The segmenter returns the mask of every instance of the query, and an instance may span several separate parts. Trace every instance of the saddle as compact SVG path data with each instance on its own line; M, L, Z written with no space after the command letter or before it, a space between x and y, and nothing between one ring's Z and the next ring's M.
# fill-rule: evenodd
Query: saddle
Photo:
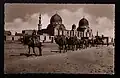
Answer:
M34 38L33 37L34 44L40 43L39 42L39 40Z
M31 40L35 43L33 44L36 44L40 42L37 38L33 37L31 37L30 40Z

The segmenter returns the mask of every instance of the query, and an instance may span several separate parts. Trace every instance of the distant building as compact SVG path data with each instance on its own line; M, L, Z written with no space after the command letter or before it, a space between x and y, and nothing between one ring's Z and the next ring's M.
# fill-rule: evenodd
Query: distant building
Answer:
M32 34L34 30L22 30L22 34L32 35ZM39 30L35 30L37 34L37 32Z
M55 15L52 16L50 20L50 24L49 24L46 29L42 29L40 31L43 34L44 33L48 34L49 36L54 36L56 32L53 32L57 30L66 30L66 29L65 27L64 24L62 24L62 18L56 13ZM41 23L41 22L40 23ZM40 25L41 25L41 24Z
M21 38L23 37L22 33L18 33L16 32L14 36L13 34L12 36L11 31L5 31L4 34L4 40L7 41L17 41Z
M14 39L15 37L15 40L20 40L18 39L23 38L23 33L17 33L16 31L15 35Z
M6 41L7 40L7 36L11 36L11 32L9 31L5 31L4 29L4 40Z
M42 27L41 20L41 14L39 17L38 32L38 34L43 35L44 34L48 34L44 37L48 38L50 36L51 37L51 41L55 42L54 41L54 36L59 35L64 35L69 36L73 37L71 36L84 37L89 37L89 38L93 37L92 30L89 26L89 24L88 20L83 17L79 22L79 25L77 29L76 30L76 25L74 24L72 25L72 29L71 30L67 30L62 22L62 18L56 13L56 14L52 16L50 20L50 24L48 25L46 29L40 29L42 28L41 25Z
M79 22L79 27L78 25L77 31L79 31L80 32L82 37L92 37L93 33L92 35L92 30L89 26L89 23L87 19L83 17Z
M16 31L15 36L23 36L23 34L21 33L17 33Z
M36 33L39 34L41 37L44 36L44 42L51 42L49 41L53 42L54 40L54 38L53 38L56 34L56 29L57 31L60 30L66 30L64 25L62 23L62 19L56 12L56 14L52 16L50 20L50 24L48 25L46 29L40 29L42 28L41 19L41 14L39 17L38 32Z
M10 31L5 31L4 29L4 36L8 36L9 35L10 37L11 33Z
M6 41L18 41L21 37L20 36L10 35L11 36L6 36Z
M78 27L77 28L75 24L73 24L71 30L67 30L62 22L62 18L57 13L53 15L50 20L50 25L49 23L46 29L42 29L41 18L41 13L39 16L38 30L35 30L37 32L35 33L39 35L41 40L45 42L52 40L50 41L53 42L54 42L54 36L59 35L63 35L73 37L71 36L76 36L80 38L85 37L89 38L93 38L94 37L92 31L92 29L90 28L88 20L84 17L79 21ZM24 35L28 34L26 35L32 35L33 31L34 30L24 30L23 29L22 34ZM98 30L97 32L97 36L96 34L95 39L96 37L100 37L98 34Z
M56 14L52 16L50 20L50 24L48 25L46 29L41 29L40 32L43 33L49 34L50 36L61 35L63 32L63 36L65 34L67 34L67 32L72 34L76 33L75 36L77 33L77 36L81 34L81 36L85 37L86 36L90 36L88 35L92 36L92 29L90 29L88 20L83 17L79 22L79 25L77 29L76 30L76 26L74 23L72 26L72 30L71 31L67 30L66 29L63 23L62 24L62 19L56 12ZM37 27L40 28L39 26ZM42 24L38 24L40 25ZM70 34L69 36L71 36Z

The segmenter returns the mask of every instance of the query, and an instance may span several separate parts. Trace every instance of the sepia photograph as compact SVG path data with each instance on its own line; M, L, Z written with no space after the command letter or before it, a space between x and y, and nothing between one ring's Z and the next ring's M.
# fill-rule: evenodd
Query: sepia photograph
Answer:
M115 68L114 64L115 58L115 5L113 4L45 4L19 3L5 3L4 6L4 74L19 73L64 73L71 74L69 73L78 74L113 74L115 73L114 68Z

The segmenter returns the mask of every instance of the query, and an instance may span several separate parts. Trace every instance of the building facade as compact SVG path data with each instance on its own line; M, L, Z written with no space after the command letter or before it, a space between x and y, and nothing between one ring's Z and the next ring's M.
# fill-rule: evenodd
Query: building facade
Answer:
M66 30L65 26L64 25L63 23L62 25L62 19L56 12L56 14L52 16L50 20L50 24L48 25L46 29L41 29L40 31L42 34L45 33L49 35L50 36L54 36L57 32L59 30Z
M76 36L80 38L83 37L87 37L92 38L93 37L92 30L89 26L89 23L87 19L83 17L79 22L79 24L77 28L75 24L72 25L72 29L71 30L67 30L62 22L62 18L57 13L53 15L50 20L50 25L49 23L46 29L39 29L43 27L40 26L42 26L41 21L41 14L39 17L38 32L38 34L42 36L44 34L48 34L43 36L46 37L45 39L49 37L50 37L50 39L53 43L54 41L54 36L61 35L63 35L71 37Z
M48 25L46 29L42 29L41 32L44 33L48 34L50 36L63 35L73 37L71 36L84 37L92 37L93 36L92 31L93 30L89 27L89 23L88 20L83 17L79 22L78 28L76 30L76 25L74 24L72 25L72 29L71 30L67 30L62 22L62 18L60 16L60 14L59 16L56 12L56 14L52 16L50 20L50 24Z
M87 37L92 38L93 36L92 30L89 26L89 22L86 20L88 19L82 18L79 22L78 28L76 30L76 25L74 24L72 25L72 29L71 30L61 29L63 30L58 29L56 30L55 28L54 32L54 36L57 35L63 35L73 37L73 36L82 37ZM56 28L57 28L57 27L56 26Z

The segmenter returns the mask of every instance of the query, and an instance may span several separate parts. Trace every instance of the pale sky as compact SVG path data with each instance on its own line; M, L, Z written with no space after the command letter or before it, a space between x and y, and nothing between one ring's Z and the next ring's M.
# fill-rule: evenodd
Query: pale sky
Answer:
M28 3L24 4L23 3L15 4L16 3L8 4L8 3L4 5L5 11L5 26L4 26L6 30L11 30L14 35L15 31L17 32L22 32L23 29L37 29L38 20L39 14L40 12L42 15L42 27L43 29L47 27L47 26L50 22L50 18L57 12L61 17L63 21L64 26L65 24L66 29L70 29L72 28L72 24L76 24L77 28L80 20L84 15L87 20L88 20L90 25L89 25L92 29L93 30L93 34L97 34L96 33L98 29L99 35L104 34L105 36L114 37L114 32L115 22L114 24L115 16L115 5L113 4L26 4Z

